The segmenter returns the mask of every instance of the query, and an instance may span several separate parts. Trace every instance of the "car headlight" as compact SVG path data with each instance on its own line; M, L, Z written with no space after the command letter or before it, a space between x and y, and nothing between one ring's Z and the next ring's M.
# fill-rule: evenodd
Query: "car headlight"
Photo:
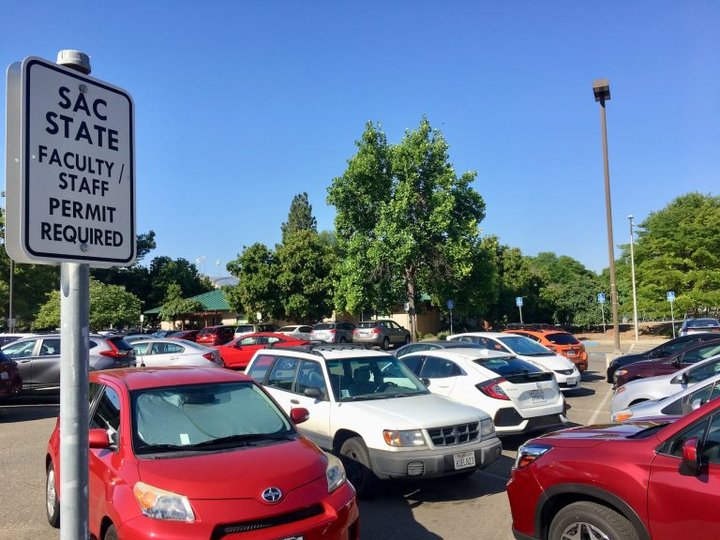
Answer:
M625 421L633 417L633 412L628 409L625 409L611 415L611 421L616 423L620 423Z
M422 430L383 430L383 436L385 441L388 445L396 447L414 447L425 446L426 442Z
M133 492L140 506L142 513L146 516L157 519L178 521L193 522L195 517L187 497L140 482L137 482L133 488Z
M553 448L551 446L543 444L529 443L519 447L513 469L521 469L527 467Z
M481 437L491 436L495 431L494 423L493 423L492 419L488 418L486 419L482 419L480 427L481 429Z
M326 477L328 488L328 493L331 493L346 483L346 473L343 465L339 458L332 454L326 453L328 460L326 468Z

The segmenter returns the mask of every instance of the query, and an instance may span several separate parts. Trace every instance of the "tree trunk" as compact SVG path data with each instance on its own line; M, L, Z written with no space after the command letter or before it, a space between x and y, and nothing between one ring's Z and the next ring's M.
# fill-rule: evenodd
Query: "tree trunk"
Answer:
M409 326L410 326L409 330L411 335L411 340L416 342L417 331L415 301L415 277L413 268L408 268L406 272L407 302L409 307L408 314Z

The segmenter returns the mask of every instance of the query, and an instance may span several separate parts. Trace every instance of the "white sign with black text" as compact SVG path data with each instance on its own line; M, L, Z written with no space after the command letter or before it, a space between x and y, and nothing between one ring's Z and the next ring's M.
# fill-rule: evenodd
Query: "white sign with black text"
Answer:
M101 267L131 265L135 259L134 109L132 99L127 92L114 86L42 59L31 57L8 68L8 104L7 201L6 248L10 256L18 262L39 263L79 262Z

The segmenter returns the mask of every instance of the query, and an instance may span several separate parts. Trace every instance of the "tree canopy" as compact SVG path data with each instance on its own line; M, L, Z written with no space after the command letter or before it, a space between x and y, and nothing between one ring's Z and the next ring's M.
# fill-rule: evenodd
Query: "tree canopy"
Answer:
M281 224L282 242L286 243L288 237L293 234L299 231L306 231L317 232L317 224L312 212L312 206L310 205L307 193L303 192L294 196L290 208L287 222Z

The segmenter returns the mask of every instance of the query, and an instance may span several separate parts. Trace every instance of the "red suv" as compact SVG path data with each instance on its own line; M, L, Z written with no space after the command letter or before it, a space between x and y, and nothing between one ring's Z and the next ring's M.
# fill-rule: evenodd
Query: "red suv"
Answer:
M234 338L235 327L218 325L218 326L205 327L199 331L196 337L196 343L211 346L219 346L232 341Z
M717 510L720 480L720 400L712 401L683 417L654 419L617 424L566 429L533 439L520 447L507 489L513 520L513 532L517 539L563 540L568 539L676 540L686 538L713 540L720 538L720 515Z
M325 453L298 432L294 424L308 420L308 409L293 408L288 417L264 390L251 379L226 369L181 367L100 371L90 373L89 488L89 533L98 540L140 539L296 539L359 540L359 519L354 488L348 483L340 459ZM47 474L46 509L50 525L58 526L60 519L60 435L57 423L48 444L45 466Z

